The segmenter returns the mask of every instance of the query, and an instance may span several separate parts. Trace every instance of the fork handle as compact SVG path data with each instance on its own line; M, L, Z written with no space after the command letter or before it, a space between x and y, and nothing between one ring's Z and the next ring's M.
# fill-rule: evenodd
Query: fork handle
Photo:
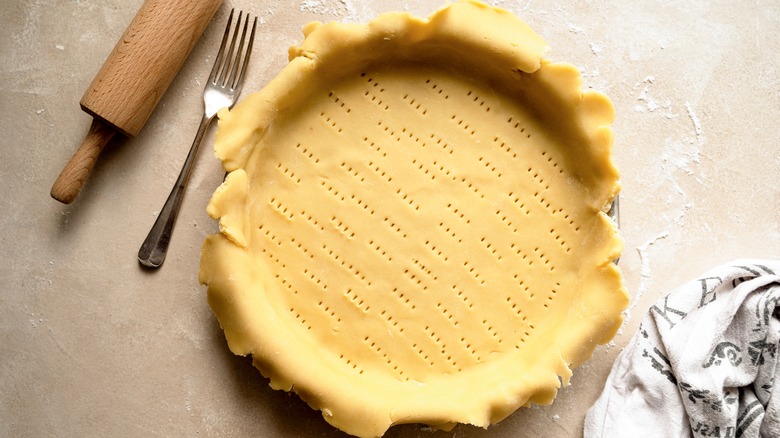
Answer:
M188 180L203 137L213 117L204 114L194 140L183 166L174 186L156 220L149 233L140 248L138 254L138 260L144 266L151 268L159 268L165 259L175 223L183 198L186 185Z
M117 132L114 128L97 119L93 119L92 123L86 136L82 143L63 169L51 188L50 194L52 198L65 204L71 203L79 193L89 175L94 167L99 155L105 146Z

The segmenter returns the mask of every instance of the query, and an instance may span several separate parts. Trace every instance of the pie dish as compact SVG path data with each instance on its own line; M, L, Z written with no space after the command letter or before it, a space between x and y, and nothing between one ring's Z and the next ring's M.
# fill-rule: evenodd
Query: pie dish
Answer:
M567 385L573 369L615 335L628 300L619 269L612 263L623 247L616 228L605 212L619 191L619 175L611 159L613 106L605 95L583 89L577 68L543 58L547 44L524 23L508 11L465 0L445 7L424 20L405 13L386 13L367 24L313 23L304 28L305 40L289 52L290 63L264 88L220 116L215 151L229 175L210 200L207 212L219 222L220 233L207 237L202 250L200 281L208 286L208 300L235 355L248 355L273 388L295 392L331 424L355 436L380 436L394 423L424 423L444 430L460 422L486 427L527 404L550 404L562 382Z

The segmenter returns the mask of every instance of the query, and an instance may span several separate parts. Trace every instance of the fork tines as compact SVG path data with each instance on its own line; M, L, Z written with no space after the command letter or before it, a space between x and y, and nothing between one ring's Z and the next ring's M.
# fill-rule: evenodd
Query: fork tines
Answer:
M234 89L240 88L246 69L254 40L257 23L257 17L253 17L250 36L246 48L244 47L251 14L240 11L237 20L233 24L233 17L235 9L231 10L217 57L210 75L209 80L217 85ZM237 49L236 42L240 32L241 36ZM226 55L225 48L230 38L230 43ZM233 30L231 38L231 27Z

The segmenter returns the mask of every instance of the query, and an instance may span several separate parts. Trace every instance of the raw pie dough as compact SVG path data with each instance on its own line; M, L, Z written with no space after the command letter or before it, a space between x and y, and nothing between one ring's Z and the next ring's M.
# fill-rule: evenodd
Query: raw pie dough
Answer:
M403 13L387 13L366 25L313 23L305 27L302 46L290 48L290 63L265 88L220 117L215 150L229 174L208 205L209 215L219 220L220 234L210 235L203 244L200 281L208 286L208 299L235 355L249 355L273 388L296 392L334 426L356 436L380 436L393 424L416 422L447 429L458 422L486 427L530 403L550 404L560 386L595 347L613 338L628 300L618 269L611 262L623 248L614 225L603 212L619 191L618 174L611 160L613 107L605 95L583 90L577 68L542 58L547 45L524 23L506 11L474 2L460 2L441 9L426 20Z

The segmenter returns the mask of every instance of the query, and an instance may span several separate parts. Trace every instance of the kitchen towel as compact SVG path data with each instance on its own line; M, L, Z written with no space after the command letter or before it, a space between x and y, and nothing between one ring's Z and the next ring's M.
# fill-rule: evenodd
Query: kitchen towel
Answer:
M584 434L586 438L601 437L780 437L780 380L775 384L780 368L778 349L780 335L780 261L762 260L739 260L712 270L675 290L651 307L628 346L621 352L611 370L602 394L586 415Z

